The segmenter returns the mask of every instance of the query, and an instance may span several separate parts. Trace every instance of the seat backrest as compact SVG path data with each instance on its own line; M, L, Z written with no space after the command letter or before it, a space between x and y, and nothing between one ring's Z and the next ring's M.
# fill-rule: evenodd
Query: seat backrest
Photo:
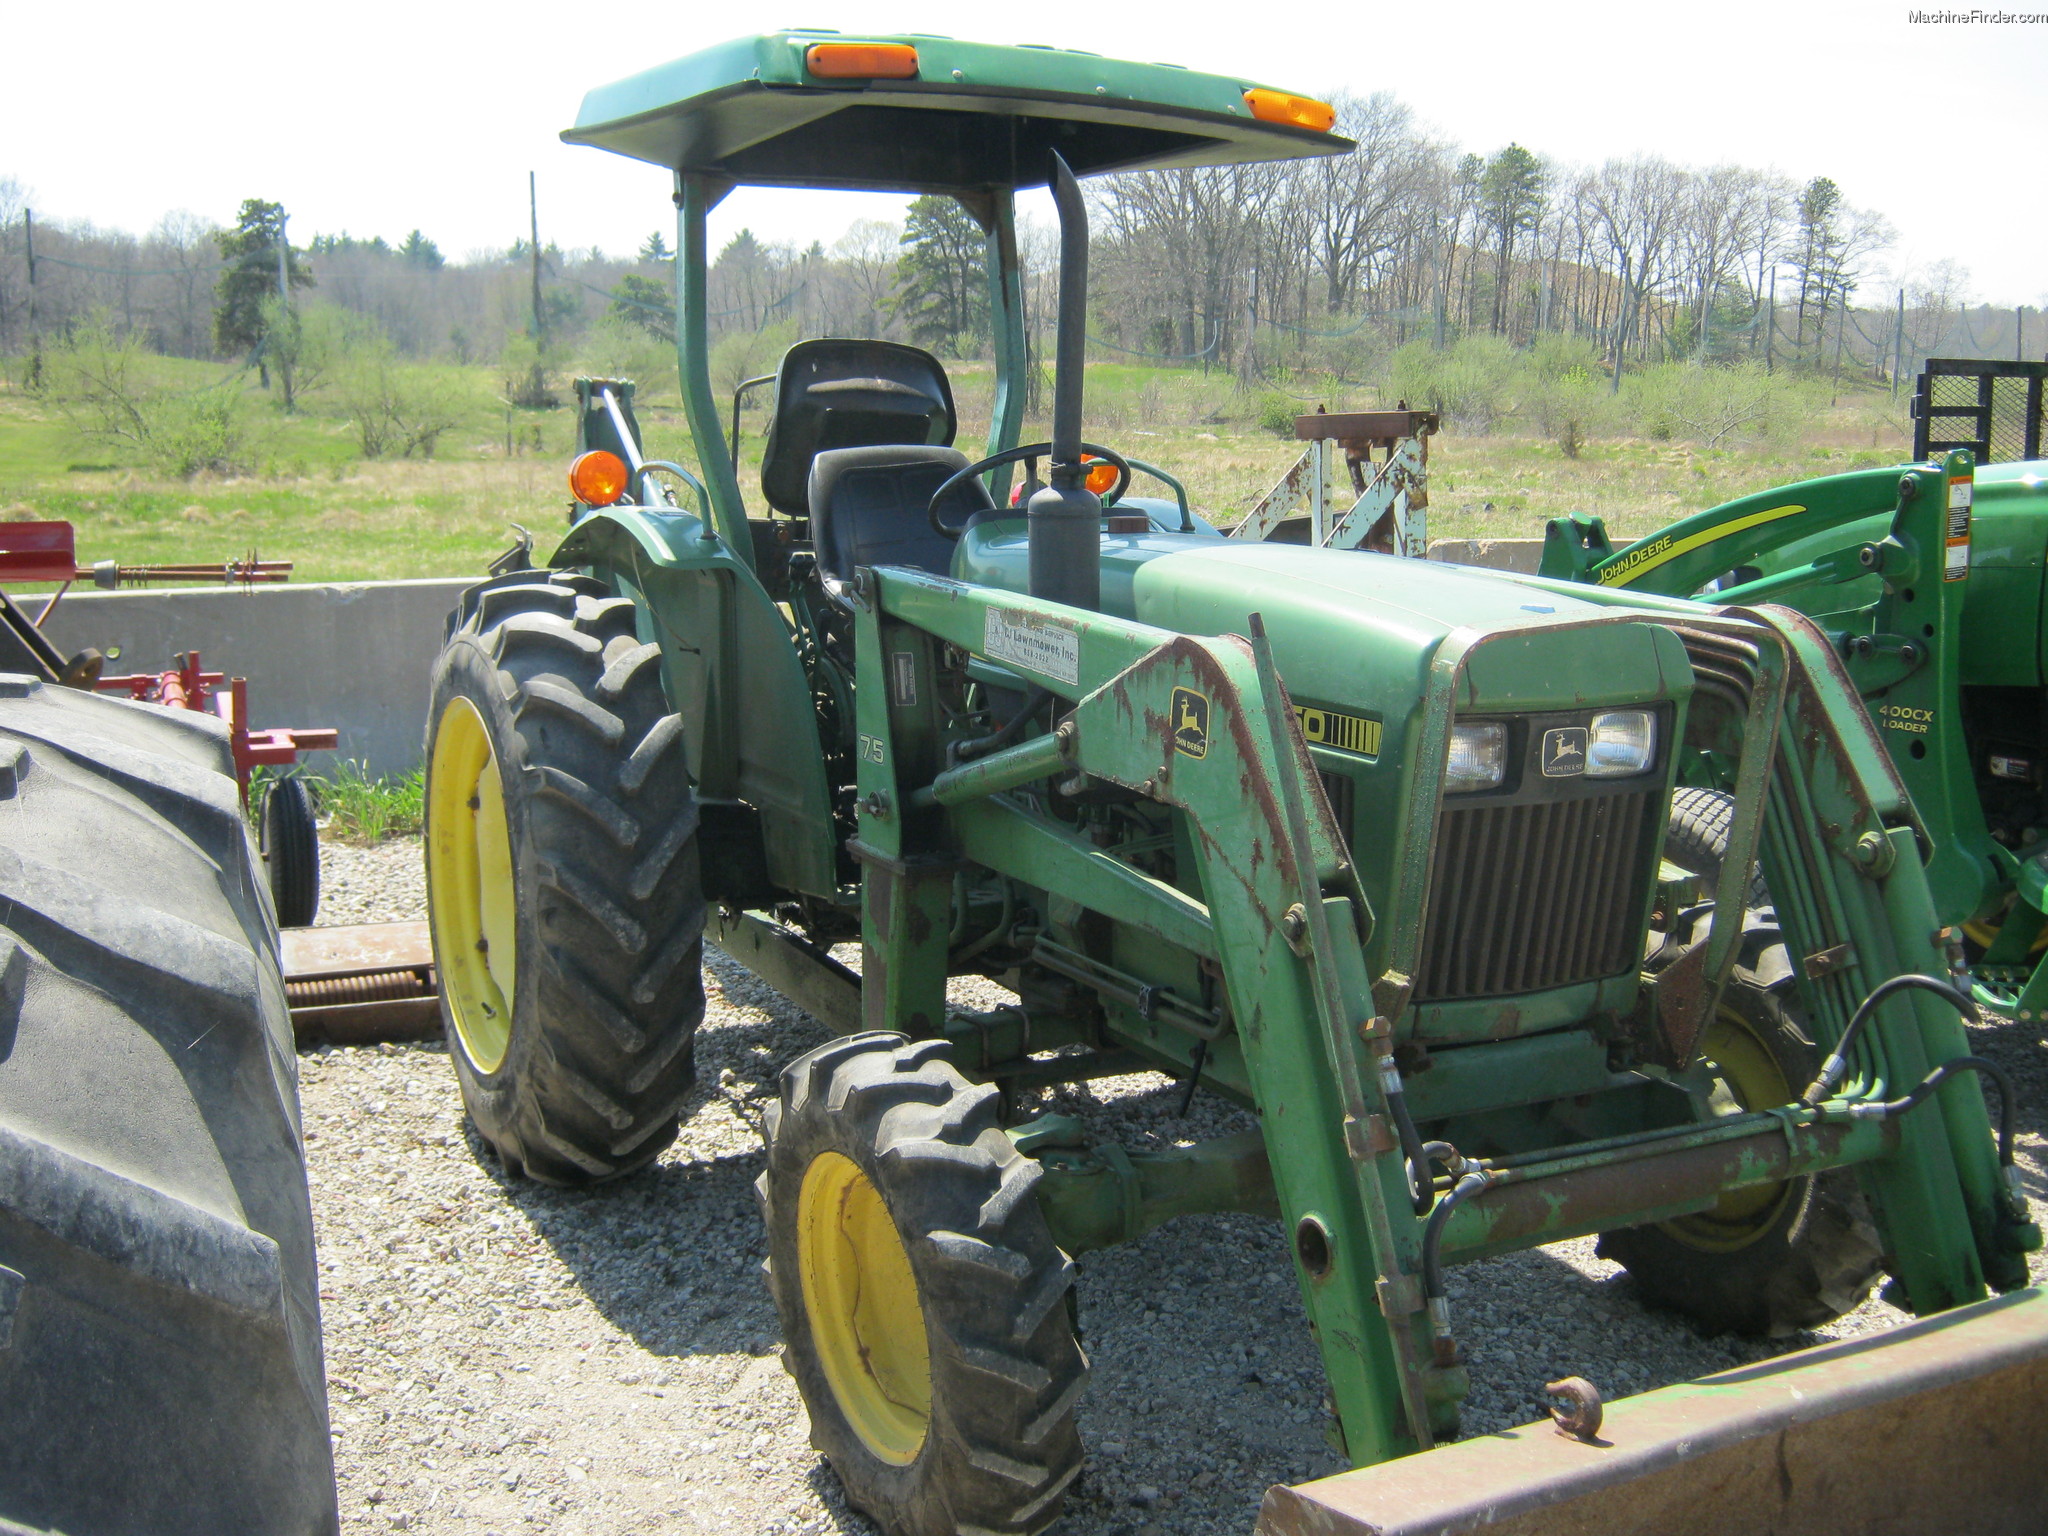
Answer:
M915 347L883 341L830 338L801 342L787 350L778 371L775 411L764 452L761 481L769 506L793 517L806 513L812 458L824 450L896 444L951 445L957 427L954 402L943 367L931 354Z
M822 570L840 581L849 580L858 566L905 565L942 575L949 571L954 542L933 530L929 522L930 499L943 482L970 463L963 453L946 446L886 445L822 451L812 461L808 503L812 540ZM995 511L982 480L975 477L950 491L940 510L948 526L961 527L976 515Z

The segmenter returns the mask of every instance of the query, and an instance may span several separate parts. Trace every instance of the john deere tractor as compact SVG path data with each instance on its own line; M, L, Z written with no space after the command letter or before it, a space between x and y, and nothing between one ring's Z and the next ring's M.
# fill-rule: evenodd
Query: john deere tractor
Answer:
M1866 704L1932 841L1926 876L1951 946L1951 959L1982 1009L2034 1026L2048 1025L2048 837L2048 590L2048 461L1981 464L1961 448L1899 466L1857 471L1772 489L1701 513L1616 549L1598 517L1553 521L1546 542L1543 572L1629 592L1710 595L1716 602L1781 602L1812 618ZM2033 437L2039 443L2041 365L1992 364L1989 369L2033 372Z
M567 138L662 165L676 177L680 370L697 463L649 458L623 381L585 380L573 525L543 566L515 557L464 597L434 672L428 789L428 886L452 1057L471 1116L508 1167L563 1185L620 1177L661 1152L689 1089L707 940L786 992L836 1035L783 1070L760 1181L772 1293L815 1438L854 1501L894 1536L1043 1529L1083 1465L1075 1418L1088 1367L1067 1302L1074 1258L1192 1212L1258 1212L1282 1222L1334 1405L1333 1441L1361 1468L1453 1438L1468 1378L1443 1280L1448 1264L1601 1231L1645 1285L1720 1327L1800 1329L1857 1304L1883 1268L1913 1311L1931 1315L2022 1285L2037 1237L2013 1184L2009 1108L1995 1136L1936 933L1921 827L1833 646L1798 615L1222 539L1175 498L1132 495L1133 461L1085 431L1086 175L1348 153L1327 105L1242 80L1053 49L794 31L735 41L591 93ZM986 230L997 381L986 448L963 452L946 369L925 351L873 339L810 339L782 358L758 491L738 483L707 373L706 216L736 183L953 195ZM1258 1131L1156 1154L1100 1143L1069 1118L1006 1116L1010 1090L1146 1069L1253 1110ZM1062 224L1051 440L1021 443L1025 348L1013 195L1049 184ZM1674 786L1707 765L1729 811L1711 879L1663 860ZM994 978L1015 1003L969 1012L948 999L956 977ZM1759 861L1777 916L1745 900ZM858 939L857 974L829 951Z

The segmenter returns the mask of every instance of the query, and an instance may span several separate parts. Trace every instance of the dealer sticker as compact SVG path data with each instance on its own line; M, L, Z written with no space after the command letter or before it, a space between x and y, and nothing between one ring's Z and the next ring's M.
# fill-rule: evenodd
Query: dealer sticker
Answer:
M985 612L984 651L990 658L1010 662L1046 677L1072 685L1078 685L1080 654L1079 630L1069 622L1028 611L990 607Z

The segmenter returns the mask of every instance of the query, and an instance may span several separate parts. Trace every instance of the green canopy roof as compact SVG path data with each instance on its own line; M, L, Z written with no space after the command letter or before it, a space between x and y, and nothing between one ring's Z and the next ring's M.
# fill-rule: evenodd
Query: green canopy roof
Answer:
M1254 118L1245 97L1257 82L1040 46L996 46L914 34L885 36L796 29L732 41L592 91L564 140L606 149L672 169L709 174L737 183L912 192L974 192L1041 185L1048 179L1049 151L1058 148L1078 175L1121 170L1215 165L1342 153L1354 146L1340 136ZM854 42L908 45L916 49L916 79L820 80L806 66L811 45Z

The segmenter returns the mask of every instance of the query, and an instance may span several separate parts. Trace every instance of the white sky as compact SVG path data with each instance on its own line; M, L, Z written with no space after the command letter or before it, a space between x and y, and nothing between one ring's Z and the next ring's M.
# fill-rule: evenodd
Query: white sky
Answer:
M1565 161L1650 152L1690 165L1728 161L1836 179L1851 203L1882 211L1901 233L1888 261L1903 268L1951 257L1972 272L1971 299L2048 306L2048 205L2039 171L2048 132L2048 26L1909 25L1909 0L1730 0L1694 6L1477 0L1439 6L1284 5L1188 0L1172 5L841 0L777 14L740 7L606 0L583 7L363 0L344 6L115 0L88 8L15 0L0 15L10 69L0 97L0 173L25 185L39 216L141 231L179 207L225 222L249 195L284 202L296 242L325 231L398 238L418 226L452 256L506 245L526 232L526 171L538 172L543 239L624 252L673 220L664 171L557 141L585 90L742 32L803 24L1047 43L1242 75L1303 92L1392 89L1451 140L1486 154L1511 140ZM718 210L717 237L747 223L766 239L831 242L855 216L893 216L900 199L742 190Z

